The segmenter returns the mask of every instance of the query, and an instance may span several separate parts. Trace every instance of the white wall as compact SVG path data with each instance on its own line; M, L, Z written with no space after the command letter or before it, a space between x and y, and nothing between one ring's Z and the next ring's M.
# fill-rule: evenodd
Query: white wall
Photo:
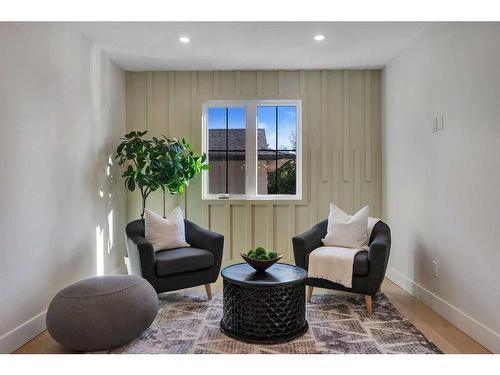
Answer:
M123 234L126 206L126 200L121 181L108 162L119 137L125 132L125 73L67 25L42 23L0 23L0 287L0 352L12 351L45 328L45 311L51 299L58 290L77 280L103 272L110 272L122 264L125 248ZM96 243L96 234L101 244Z
M437 27L420 37L383 70L383 152L384 216L392 229L393 243L388 274L391 279L431 306L435 310L492 351L500 353L500 80L500 24L453 24ZM444 129L432 134L432 123L435 115L444 117ZM433 276L432 260L438 261L438 278Z

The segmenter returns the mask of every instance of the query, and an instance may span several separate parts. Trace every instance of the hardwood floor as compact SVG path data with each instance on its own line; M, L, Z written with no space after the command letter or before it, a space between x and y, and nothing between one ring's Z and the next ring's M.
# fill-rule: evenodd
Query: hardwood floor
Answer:
M402 289L390 281L386 279L382 286L382 290L398 310L445 353L460 354L485 354L490 352L478 343L426 306L407 293ZM63 348L52 339L46 330L17 350L15 353L20 354L53 354L72 353ZM192 288L189 292L200 294L205 294L206 292L204 285L196 288ZM213 285L215 293L221 293L222 287L221 278ZM321 293L339 293L318 288L314 288L314 294Z
M455 354L489 354L489 351L455 326L439 315L427 306L406 292L401 288L386 278L382 286L382 291L399 311L421 331L425 336L436 344L444 353Z

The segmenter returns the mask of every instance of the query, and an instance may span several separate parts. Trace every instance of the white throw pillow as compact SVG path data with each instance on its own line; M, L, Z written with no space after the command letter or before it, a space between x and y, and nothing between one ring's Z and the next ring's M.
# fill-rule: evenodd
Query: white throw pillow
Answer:
M370 217L368 217L368 229L367 233L368 243L369 241L374 227L380 220L381 219Z
M322 241L325 246L345 247L358 249L362 248L368 244L368 221L369 207L366 206L361 209L354 215L350 216L333 204L330 205L331 210L328 219L328 224L327 235Z
M185 235L185 230L184 221L180 207L176 207L164 218L148 209L145 210L145 237L147 241L153 245L154 252L155 251L191 246L186 242Z

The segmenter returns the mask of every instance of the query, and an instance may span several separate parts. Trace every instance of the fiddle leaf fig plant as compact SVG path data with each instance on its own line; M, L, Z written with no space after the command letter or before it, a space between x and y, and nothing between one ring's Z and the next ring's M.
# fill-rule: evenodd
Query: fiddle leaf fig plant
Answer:
M136 188L140 190L142 199L142 209L141 218L143 218L147 199L151 192L162 189L164 196L164 217L165 215L165 195L167 191L172 194L183 194L191 179L208 169L207 154L195 155L190 144L183 139L179 141L174 138L170 139L164 136L160 138L145 139L146 131L139 132L133 131L124 136L117 148L115 158L120 166L127 166L123 174L125 186L132 193Z

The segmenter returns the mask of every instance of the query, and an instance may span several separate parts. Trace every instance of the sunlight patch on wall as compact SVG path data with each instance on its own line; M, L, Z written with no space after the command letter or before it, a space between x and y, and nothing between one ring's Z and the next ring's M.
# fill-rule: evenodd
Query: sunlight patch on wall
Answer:
M108 215L108 246L107 251L108 255L110 253L113 246L113 237L114 233L113 228L114 228L113 223L113 210L111 210Z
M100 276L104 274L104 237L103 230L100 225L96 227L96 276Z

